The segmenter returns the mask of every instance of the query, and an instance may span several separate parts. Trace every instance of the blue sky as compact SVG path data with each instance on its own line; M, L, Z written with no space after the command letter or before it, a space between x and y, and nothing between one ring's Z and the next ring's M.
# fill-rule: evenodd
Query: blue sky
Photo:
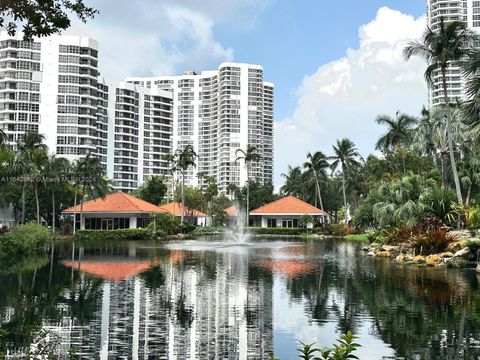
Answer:
M276 87L275 116L275 183L278 188L282 182L282 174L289 165L302 164L307 152L320 150L329 154L336 139L344 137L352 138L364 156L373 151L374 144L382 130L374 121L376 115L383 113L394 114L398 110L418 114L426 99L426 90L422 75L425 66L418 59L407 63L402 58L401 51L407 42L419 37L425 26L426 1L420 0L295 0L142 0L133 4L128 0L90 0L102 13L86 25L77 21L67 33L90 36L99 40L101 73L108 79L121 79L128 76L179 74L188 69L202 70L215 69L222 61L257 63L264 66L266 80L274 82Z

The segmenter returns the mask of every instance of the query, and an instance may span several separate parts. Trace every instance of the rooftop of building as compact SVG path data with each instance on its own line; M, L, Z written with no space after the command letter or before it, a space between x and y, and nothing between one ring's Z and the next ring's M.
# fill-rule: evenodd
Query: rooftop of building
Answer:
M292 195L287 196L270 203L264 205L250 212L251 215L268 215L272 214L303 215L328 215L327 213L299 199Z

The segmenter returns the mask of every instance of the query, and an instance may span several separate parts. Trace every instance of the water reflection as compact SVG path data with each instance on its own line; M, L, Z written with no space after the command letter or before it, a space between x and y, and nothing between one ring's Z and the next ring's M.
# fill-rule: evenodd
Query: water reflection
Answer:
M0 354L21 353L32 341L33 334L43 328L59 337L62 353L73 351L81 358L184 359L270 359L273 353L282 360L295 358L296 340L318 341L320 345L331 344L339 333L351 330L360 336L360 359L478 359L480 355L480 299L479 280L473 270L436 269L398 266L381 259L373 259L363 255L355 244L330 240L313 242L291 241L259 241L239 246L221 241L208 240L170 244L165 247L136 243L75 244L63 244L21 268L2 269L0 275L0 322L7 335L0 337Z

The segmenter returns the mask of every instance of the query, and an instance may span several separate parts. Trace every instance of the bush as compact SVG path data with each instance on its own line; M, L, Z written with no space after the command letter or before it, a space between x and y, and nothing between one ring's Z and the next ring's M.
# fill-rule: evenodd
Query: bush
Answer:
M423 232L419 233L412 237L410 241L412 246L421 254L431 254L446 251L449 244L457 240L457 238L452 234L448 233L445 228L436 228Z
M359 359L353 354L361 345L355 342L358 337L354 336L349 330L347 333L342 335L339 339L336 340L337 344L334 344L333 347L327 347L320 349L314 347L315 343L309 344L304 343L300 341L301 347L296 350L300 353L300 358L306 360L322 360L320 359L329 360ZM321 358L315 355L320 353Z
M352 234L356 231L354 229L351 225L347 224L328 224L326 228L326 232L330 235L337 236L341 236L343 237L347 235Z
M218 227L212 226L214 227L197 227L193 232L194 235L211 235L224 233L226 229L225 227Z
M153 221L149 224L149 228L154 234L165 235L175 235L181 232L181 226L180 222L176 216L169 214L159 214L155 216ZM157 237L162 237L161 235Z
M37 253L38 249L52 240L52 234L48 229L40 225L33 223L18 226L5 234L0 235L0 258L20 257L27 257Z
M179 228L180 232L184 234L188 234L194 232L194 231L197 227L196 226L189 223L183 223L185 224L181 224Z
M302 235L308 233L318 233L324 230L320 228L309 229L301 228L283 228L279 227L273 228L249 227L245 229L248 233L262 235L288 235L297 236Z
M130 241L149 240L153 239L152 233L149 229L141 228L136 229L129 229L107 230L81 230L75 233L75 240L84 241Z
M473 231L474 230L480 229L480 208L477 207L473 207L468 211L467 215L468 229Z

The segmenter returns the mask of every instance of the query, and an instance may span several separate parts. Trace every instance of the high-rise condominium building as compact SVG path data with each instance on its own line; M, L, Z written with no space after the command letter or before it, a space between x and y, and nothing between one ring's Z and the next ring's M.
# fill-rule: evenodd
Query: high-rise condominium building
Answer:
M3 31L0 35L0 129L4 131L13 147L26 131L37 131L45 136L48 150L72 161L91 154L100 159L108 176L114 183L115 189L128 192L137 188L150 176L170 174L164 156L192 144L199 157L197 165L186 173L186 184L203 186L206 178L200 175L214 176L221 192L227 192L230 184L238 186L244 185L248 177L265 182L271 181L273 176L273 117L274 85L263 80L263 68L259 65L224 63L216 71L205 71L200 74L189 72L181 76L161 76L149 78L130 78L123 82L108 82L98 75L98 43L90 38L73 36L52 36L29 42L23 41L20 33L13 38ZM248 176L244 161L235 162L238 149L246 150L249 145L255 146L262 159L251 164Z
M172 152L172 97L171 93L158 89L148 89L125 82L107 82L102 79L99 83L100 100L99 111L97 126L100 130L107 127L107 131L99 130L98 154L102 154L102 159L106 160L107 177L113 180L113 186L118 190L128 192L134 190L150 176L168 176L168 165L164 158L165 155Z
M98 59L97 42L89 38L72 36L53 36L32 42L24 42L20 33L15 37L11 37L3 31L0 35L0 127L7 135L13 147L26 130L37 131L46 136L46 143L51 151L69 159L73 160L90 153L95 153L97 144L96 140Z
M465 22L468 28L476 33L480 33L480 1L476 0L427 0L427 10L428 24L431 29L435 31L439 28L442 17L444 22L459 21ZM449 66L447 72L447 94L451 100L463 100L467 98L465 91L465 85L466 81L458 64L453 63ZM429 91L429 100L430 106L432 106L444 103L444 95L440 70L436 70L433 74L433 86Z
M163 89L172 93L174 101L173 116L173 151L192 145L199 157L197 167L190 169L186 175L186 184L204 186L204 175L215 177L220 191L227 192L230 184L238 186L244 185L247 180L247 169L242 161L236 162L238 149L246 150L248 145L255 146L262 159L252 164L249 173L250 178L270 183L273 175L273 115L274 85L263 80L263 68L258 65L235 63L222 63L216 71L204 71L200 74L191 71L179 76L160 76L145 78L129 78L125 81L150 89Z

